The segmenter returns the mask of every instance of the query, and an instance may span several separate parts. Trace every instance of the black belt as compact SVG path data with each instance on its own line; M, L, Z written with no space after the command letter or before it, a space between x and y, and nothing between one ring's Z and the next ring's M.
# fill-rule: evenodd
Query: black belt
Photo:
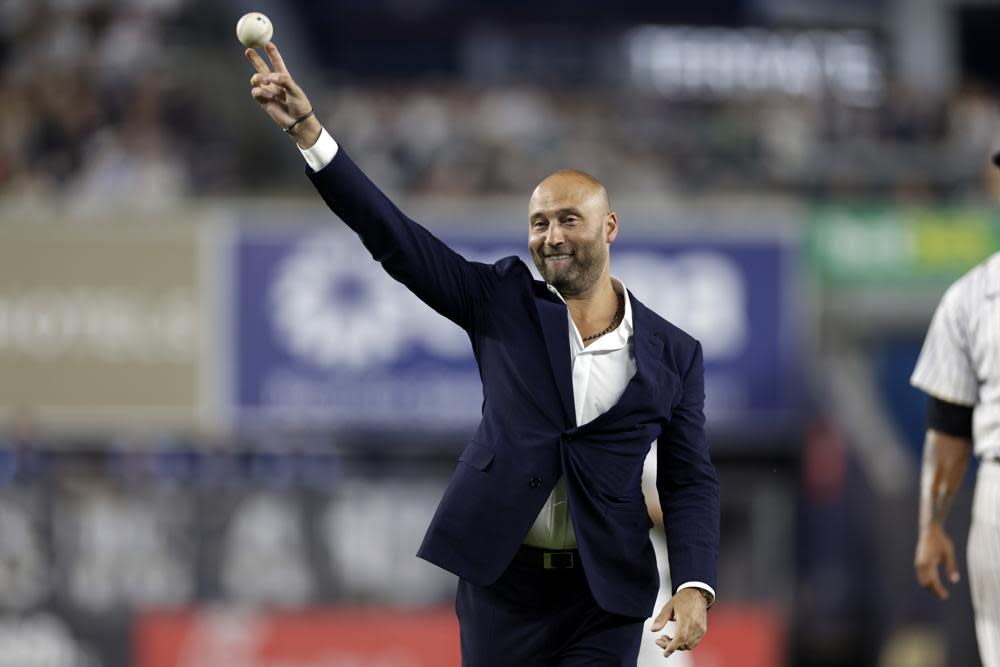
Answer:
M539 569L550 570L563 570L576 568L579 564L579 550L557 550L540 548L521 544L515 557L519 564Z

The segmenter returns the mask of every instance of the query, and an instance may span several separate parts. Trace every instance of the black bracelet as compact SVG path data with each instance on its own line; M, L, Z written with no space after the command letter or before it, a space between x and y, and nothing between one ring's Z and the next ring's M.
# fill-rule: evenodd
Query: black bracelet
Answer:
M310 117L314 115L314 110L310 110L309 112L302 116L298 118L292 123L284 129L284 132L287 133L291 131L296 126Z

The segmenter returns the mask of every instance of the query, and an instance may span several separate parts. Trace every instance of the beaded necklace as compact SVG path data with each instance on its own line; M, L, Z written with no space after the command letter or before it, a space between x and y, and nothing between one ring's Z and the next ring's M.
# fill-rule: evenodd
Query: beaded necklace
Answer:
M582 342L586 342L598 338L612 331L620 324L620 320L624 315L624 301L622 295L616 291L616 295L618 300L618 304L617 309L612 321L607 328L598 333L582 338Z

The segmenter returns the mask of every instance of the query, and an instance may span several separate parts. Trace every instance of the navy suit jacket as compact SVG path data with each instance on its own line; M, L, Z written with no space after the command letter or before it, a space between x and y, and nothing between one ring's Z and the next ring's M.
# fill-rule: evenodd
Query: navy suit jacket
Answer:
M576 425L566 305L515 256L491 264L469 262L401 212L360 170L340 148L331 163L318 172L305 170L331 210L357 233L376 261L424 302L468 332L482 381L484 397L481 423L463 452L417 555L477 585L490 585L504 572L560 476L565 475L568 501L585 575L596 601L607 611L635 617L649 617L658 592L658 576L649 533L651 526L640 485L643 463L652 442L659 439L657 488L664 516L673 582L700 581L715 587L719 531L719 487L705 438L702 350L698 342L642 305L631 293L636 371L618 403L586 425Z

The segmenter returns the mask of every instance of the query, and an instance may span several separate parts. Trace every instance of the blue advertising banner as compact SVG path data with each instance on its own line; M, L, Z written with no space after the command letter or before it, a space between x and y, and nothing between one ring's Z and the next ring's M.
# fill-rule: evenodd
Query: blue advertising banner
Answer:
M467 335L387 276L351 233L336 227L242 229L234 245L234 354L230 392L237 420L291 419L342 427L417 428L467 428L477 423L483 396ZM791 413L796 392L793 387L797 348L796 315L790 288L796 284L792 245L776 239L701 239L647 238L616 242L612 252L612 270L641 301L703 342L706 366L707 416L714 427L771 425ZM513 234L486 238L449 236L448 243L468 259L490 262L514 253L531 266L523 238Z

